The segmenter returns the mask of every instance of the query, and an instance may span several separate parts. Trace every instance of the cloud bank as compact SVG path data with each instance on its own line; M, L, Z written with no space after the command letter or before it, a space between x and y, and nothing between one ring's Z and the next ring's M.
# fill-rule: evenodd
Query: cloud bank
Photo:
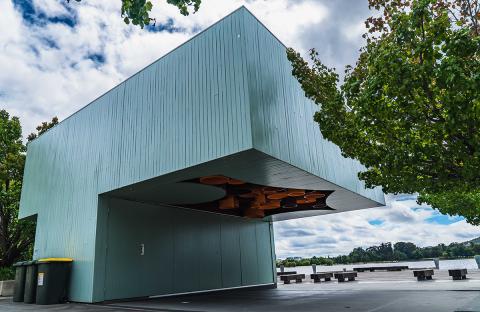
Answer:
M388 195L387 200L387 205L383 207L354 211L315 217L278 222L274 223L277 258L284 258L292 256L301 256L305 257L347 254L355 247L367 247L385 242L409 241L423 247L446 243L465 241L480 236L480 228L466 223L463 218L443 215L426 205L417 205L416 196L408 195Z
M120 16L120 0L69 2L54 0L7 0L0 3L2 37L0 35L0 106L22 119L25 137L40 123L56 115L62 120L144 67L156 60L194 35L242 5L246 5L260 18L287 44L300 44L297 35L306 31L309 26L320 22L327 17L327 10L321 2L276 0L270 1L206 0L198 13L186 17L179 14L177 8L162 1L156 2L152 14L156 19L156 25L143 30L133 25L125 25ZM283 23L289 19L288 27Z

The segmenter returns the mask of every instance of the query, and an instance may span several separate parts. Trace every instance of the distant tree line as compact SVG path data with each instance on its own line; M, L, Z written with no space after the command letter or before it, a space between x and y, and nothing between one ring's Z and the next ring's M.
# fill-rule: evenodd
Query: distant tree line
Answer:
M341 255L333 257L317 257L297 259L298 258L287 258L284 260L277 260L277 266L284 265L285 267L304 266L315 264L318 265L327 265L374 262L395 261L418 260L432 258L442 258L449 259L471 257L480 253L480 244L470 243L452 243L448 245L440 244L436 246L426 247L419 247L410 242L398 242L393 245L390 243L384 243L366 248L359 247L355 248L347 255Z

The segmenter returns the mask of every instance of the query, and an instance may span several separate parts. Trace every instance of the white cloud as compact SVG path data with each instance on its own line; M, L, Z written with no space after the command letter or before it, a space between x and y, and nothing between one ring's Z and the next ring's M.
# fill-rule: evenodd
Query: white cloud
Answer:
M315 217L278 222L274 224L276 243L276 249L277 257L282 258L290 256L310 256L347 254L355 247L366 247L386 242L410 241L420 246L429 246L444 243L459 242L480 236L480 228L469 224L463 220L459 221L455 218L450 219L451 224L441 224L425 220L441 216L438 212L425 205L419 206L414 199L405 200L401 197L387 196L387 206L383 207L361 210ZM289 235L289 231L294 231L299 229L308 232L310 235ZM373 225L368 222L375 220L382 220L381 224Z
M310 24L319 22L327 16L327 12L323 5L312 1L264 0L247 1L235 0L230 1L218 0L203 1L200 11L187 17L180 15L177 8L162 1L156 2L152 14L159 24L172 22L182 32L150 32L131 25L126 26L120 16L120 0L70 2L69 4L54 0L32 0L34 16L42 15L43 21L36 23L26 22L10 0L0 2L2 36L0 36L0 71L1 108L5 108L11 113L20 117L23 125L25 135L33 131L36 125L56 115L62 120L110 89L120 82L182 43L192 36L242 5L246 5L251 10L275 33L288 44L295 43L300 44L295 35ZM76 24L72 28L67 23L49 22L45 18L68 19L74 17ZM100 56L105 58L105 63L99 64L94 62L91 57ZM30 1L21 2L28 5ZM289 21L286 28L285 20Z
M341 29L341 31L345 38L352 42L356 44L359 44L362 40L361 41L362 36L366 31L365 25L363 21L361 21L347 26Z
M60 1L42 0L35 0L37 11L51 17L58 16L68 16L69 14L66 8Z
M303 2L297 1L254 1L245 6L250 9L282 42L288 46L293 46L300 48L301 43L298 34L306 30L314 25L322 22L328 17L329 13L328 9L322 4L318 2L308 1Z

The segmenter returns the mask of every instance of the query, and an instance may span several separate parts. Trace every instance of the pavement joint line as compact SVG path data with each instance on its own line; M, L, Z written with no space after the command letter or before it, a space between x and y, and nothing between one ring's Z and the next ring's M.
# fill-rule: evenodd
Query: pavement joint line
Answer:
M387 307L397 303L399 301L404 300L404 298L399 298L397 299L392 301L381 306L371 309L365 312L372 312L379 311L379 310Z
M394 289L392 290L383 290L387 292L391 291L414 292L419 292L417 291L426 292L436 292L440 291L457 292L479 292L480 290L480 289L440 289L442 290L436 289L402 289L400 290ZM345 294L364 291L364 289L356 289L340 290L336 290L314 289L307 289L295 290L291 289L293 290L283 290L281 291L296 292L313 292L336 293L340 293ZM377 289L372 289L371 291L375 292L382 291Z
M149 311L170 312L204 312L206 311L196 310L183 310L177 309L159 308L147 307L131 306L121 305L111 304L107 305L101 304L87 304L90 306L101 307L111 309L117 309L119 308L123 310L130 311Z
M96 307L112 310L112 309L116 309L118 307L110 307L105 305L95 304L80 304L82 305ZM119 307L123 310L134 311L145 311L138 308L129 308L127 309Z

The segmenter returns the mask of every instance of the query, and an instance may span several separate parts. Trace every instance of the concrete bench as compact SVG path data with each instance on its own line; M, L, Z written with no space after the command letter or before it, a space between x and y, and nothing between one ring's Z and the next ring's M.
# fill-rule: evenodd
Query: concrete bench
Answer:
M434 273L433 269L423 269L421 270L414 270L413 272L415 278L416 276L418 281L427 280L431 280Z
M297 272L295 271L285 271L283 272L277 272L277 276L288 275L297 274Z
M285 284L290 284L290 281L295 280L297 284L298 283L301 283L304 278L305 280L305 274L292 274L288 275L281 275L280 278L284 283Z
M310 275L311 279L315 282L313 283L317 283L321 282L321 279L324 279L325 282L330 281L333 276L333 273L329 272L320 272L318 273L314 273Z
M369 271L372 272L380 270L385 271L399 271L408 269L408 266L388 266L380 267L382 266L378 266L376 267L359 267L353 268L354 271L359 272Z
M449 272L449 276L451 276L453 280L459 280L466 279L467 271L467 269L450 269Z
M349 281L354 281L357 276L357 272L352 271L348 271L346 272L338 272L334 273L334 277L339 281L337 282L345 282L346 278Z

